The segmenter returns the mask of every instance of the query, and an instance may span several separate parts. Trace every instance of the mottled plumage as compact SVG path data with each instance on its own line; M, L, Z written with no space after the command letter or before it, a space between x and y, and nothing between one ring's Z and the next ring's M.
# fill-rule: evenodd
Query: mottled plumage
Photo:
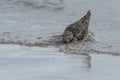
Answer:
M65 30L63 34L63 38L62 41L66 43L68 43L74 40L83 40L88 33L88 30L90 18L91 14L90 9L85 16L84 16L79 20L74 23L69 25Z
M74 32L73 34L74 30L74 26L75 28L74 24L72 24L68 26L65 30L62 36L63 37L62 41L66 43L71 42L72 41L74 37Z
M76 25L75 23L76 27L74 29L74 33L76 38L78 39L76 40L80 40L84 39L84 37L88 34L88 30L89 24L91 13L89 10L86 15L82 17L79 21L77 21Z

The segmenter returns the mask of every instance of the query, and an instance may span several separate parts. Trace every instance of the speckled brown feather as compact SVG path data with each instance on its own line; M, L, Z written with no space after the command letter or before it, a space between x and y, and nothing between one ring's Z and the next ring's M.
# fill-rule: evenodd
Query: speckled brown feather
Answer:
M85 15L79 20L74 23L69 25L65 30L63 34L63 42L69 43L70 42L75 39L74 38L78 39L76 40L83 40L88 33L88 29L90 20L91 13L90 10L89 10L86 15ZM72 38L71 36L72 34ZM69 35L68 36L68 34L69 34ZM71 40L68 40L69 39ZM67 41L66 42L66 40L67 40Z

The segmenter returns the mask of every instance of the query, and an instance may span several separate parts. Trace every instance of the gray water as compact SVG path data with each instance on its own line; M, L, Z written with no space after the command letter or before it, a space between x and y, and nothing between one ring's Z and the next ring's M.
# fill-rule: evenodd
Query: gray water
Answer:
M105 47L107 47L106 49L114 49L111 51L119 52L118 49L120 49L120 44L119 46L120 38L120 33L119 29L120 23L120 14L119 16L120 11L119 0L108 0L110 1L102 0L98 1L94 0L91 1L87 0L78 0L74 1L68 0L33 0L1 0L0 7L0 43L15 44L20 44L24 45L28 44L32 45L46 45L42 43L45 41L49 41L52 35L53 36L61 35L64 31L65 28L70 24L81 18L82 16L86 14L86 12L90 9L92 14L90 23L89 30L94 33L95 36L94 37L97 42L97 47L97 48L101 48L105 49ZM48 43L48 47L50 42L45 42L46 44ZM93 46L96 46L96 45L93 44ZM54 43L54 38L53 41ZM116 49L118 50L113 50Z
M119 74L120 72L120 68L119 70L120 64L120 56L105 55L97 54L78 55L74 54L69 54L67 55L63 53L59 53L59 50L56 48L46 48L34 47L30 47L14 45L0 45L0 76L1 74L0 79L3 80L39 80L89 80L106 80L107 79L112 80L119 80L120 78Z
M0 79L3 80L40 80L74 80L72 79L78 80L82 79L83 80L114 80L120 80L119 74L120 68L119 70L120 62L119 58L120 52L120 30L119 32L120 26L120 9L119 0L108 0L110 1L104 0L66 0L0 0L0 57ZM89 31L93 33L95 41L91 42L83 42L75 44L67 44L67 45L60 43L60 38L57 36L62 34L67 26L72 23L84 16L90 8L92 14L90 22ZM20 44L18 45L6 45L4 44Z
M38 38L39 37L44 37L42 38L46 40L46 38L55 35L61 35L66 27L70 24L81 18L90 8L92 15L89 29L94 33L97 41L101 41L105 42L112 41L109 43L114 42L119 42L120 40L119 41L120 36L115 34L119 34L120 18L120 14L119 16L120 11L119 0L108 0L110 1L102 0L97 1L95 0L90 1L86 0L78 0L74 1L68 0L63 0L63 2L61 2L58 0L13 0L1 0L0 7L0 40L9 41L14 41L12 42L20 41L24 43L25 41L27 42L34 43L35 41L39 41Z

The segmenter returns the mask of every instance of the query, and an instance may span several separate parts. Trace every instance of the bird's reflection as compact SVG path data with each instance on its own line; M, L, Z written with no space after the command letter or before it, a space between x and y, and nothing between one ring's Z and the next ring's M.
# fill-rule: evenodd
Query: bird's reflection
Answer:
M84 53L79 55L75 54L73 55L72 53L72 57L70 53L70 57L73 61L77 61L81 63L80 68L85 70L90 71L92 65L91 62L91 57L89 53Z
M91 57L88 53L88 55L83 55L85 56L81 59L83 59L83 64L84 62L85 66L84 68L85 68L89 71L91 68Z

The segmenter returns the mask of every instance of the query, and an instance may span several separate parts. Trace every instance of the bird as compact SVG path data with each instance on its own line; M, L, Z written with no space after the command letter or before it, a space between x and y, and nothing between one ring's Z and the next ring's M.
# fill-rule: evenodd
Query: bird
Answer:
M64 32L62 36L62 42L67 43L74 41L79 41L84 39L89 32L88 30L90 21L91 13L91 12L89 9L88 12L81 18L77 21L67 26L67 27Z

